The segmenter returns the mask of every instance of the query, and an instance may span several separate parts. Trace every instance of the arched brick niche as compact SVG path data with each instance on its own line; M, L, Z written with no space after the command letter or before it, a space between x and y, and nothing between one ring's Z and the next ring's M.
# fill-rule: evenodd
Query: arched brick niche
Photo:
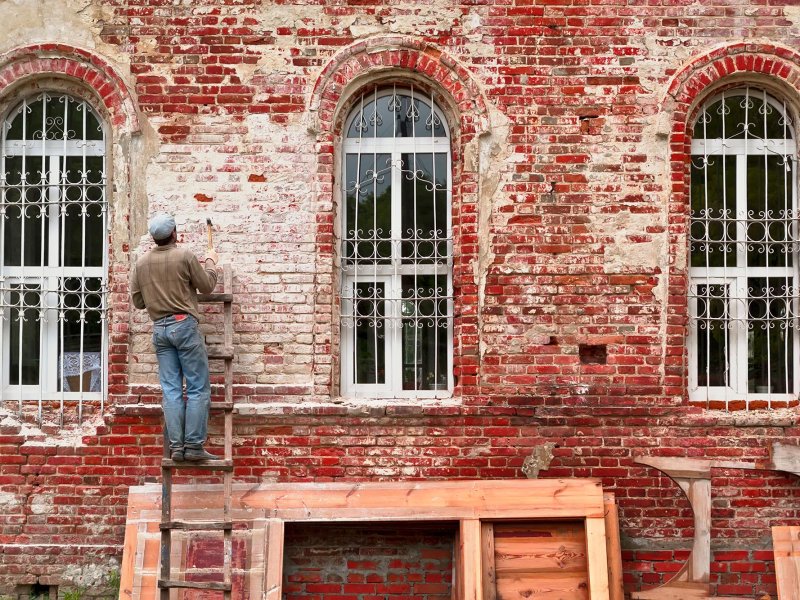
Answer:
M80 98L93 106L107 128L107 172L110 176L107 197L110 214L108 225L110 258L107 276L109 312L107 330L109 336L108 353L108 392L104 402L114 403L113 396L127 393L129 356L128 351L129 333L127 323L129 316L127 290L129 238L132 190L132 157L129 144L120 142L143 132L133 95L119 73L109 61L91 51L57 43L43 43L15 48L0 56L0 117L22 100L41 91L62 92ZM64 409L63 423L71 424L72 408L71 404ZM104 405L91 403L83 418L91 417L96 405L100 411ZM55 400L44 408L54 414L61 410Z
M0 57L0 95L6 96L15 89L38 79L46 77L58 77L81 83L87 90L92 91L102 104L108 116L112 127L125 129L128 133L139 132L140 126L134 102L124 82L107 61L97 55L85 50L62 44L45 43L15 48Z
M693 59L673 76L660 110L671 117L669 137L669 249L670 253L669 276L668 332L666 366L667 391L672 395L688 397L687 337L689 321L688 306L689 267L688 262L688 236L690 209L690 185L691 127L703 102L711 96L726 89L748 85L760 87L786 101L788 109L797 116L800 105L800 54L786 47L757 43L740 43L721 47ZM701 402L708 408L743 409L749 406L743 401ZM798 400L790 401L770 401L769 408L780 408L799 405ZM749 408L768 408L763 406L750 404Z
M489 131L488 111L484 99L470 73L457 61L434 45L417 40L400 37L382 37L362 41L341 51L331 59L315 83L309 104L309 129L316 135L317 173L316 177L317 221L317 289L315 347L317 352L330 357L330 361L318 361L315 365L315 393L321 397L338 395L338 339L336 222L338 200L338 164L343 122L362 89L395 83L411 84L432 94L435 101L446 114L451 134L452 172L452 212L454 255L453 283L455 299L454 354L455 396L469 396L477 393L477 291L471 266L478 253L478 215L479 161L465 161L465 150L479 136Z

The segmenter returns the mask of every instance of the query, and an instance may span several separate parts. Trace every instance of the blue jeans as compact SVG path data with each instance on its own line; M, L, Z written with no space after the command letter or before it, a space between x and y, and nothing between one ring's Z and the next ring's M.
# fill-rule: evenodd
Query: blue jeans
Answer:
M154 321L152 338L159 366L159 377L163 393L162 408L171 451L187 448L201 448L206 441L208 417L210 405L210 388L208 358L207 351L194 316L188 315L179 322L173 315ZM183 383L184 377L186 382L186 403L183 399Z

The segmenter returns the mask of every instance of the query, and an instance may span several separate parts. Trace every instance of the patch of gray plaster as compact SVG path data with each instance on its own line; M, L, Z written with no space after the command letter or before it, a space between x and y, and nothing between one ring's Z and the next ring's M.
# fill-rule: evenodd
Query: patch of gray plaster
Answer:
M548 469L554 457L553 449L558 445L552 442L547 442L534 448L531 455L526 458L521 469L524 474L530 479L538 479L539 471Z
M14 35L5 36L4 46L0 46L0 53L19 44L22 39L27 44L52 41L85 48L100 48L117 62L127 64L129 58L101 41L100 34L107 24L113 24L114 7L92 0L6 0L0 3L0 19L6 31L13 31Z
M791 22L794 35L800 34L800 5L797 4L793 5L787 5L783 7L784 12L784 16L787 20ZM757 10L755 7L751 10Z
M593 221L594 229L600 237L613 237L614 243L605 245L604 253L606 270L611 273L634 269L640 267L645 270L652 270L666 263L664 259L667 246L667 238L664 234L654 235L650 242L631 243L627 237L631 235L644 234L647 226L652 225L655 219L653 214L634 214L624 211L611 215L595 215ZM666 298L655 298L662 301Z
M501 205L498 192L502 191L503 185L510 177L513 163L518 162L523 158L513 156L508 143L509 119L499 111L490 106L488 132L482 135L465 148L465 170L477 170L479 174L478 193L478 259L473 266L474 278L478 286L478 320L484 312L486 278L490 266L495 259L490 232L493 217L497 213L495 209ZM486 350L484 339L482 335L481 340L480 355L484 354ZM479 322L479 328L482 329L483 323Z
M119 571L119 565L116 560L109 558L102 562L102 559L98 558L96 563L92 564L74 565L68 565L64 570L61 576L63 580L69 582L77 588L89 590L98 590L103 588L108 584L112 573Z
M47 514L52 512L53 504L53 496L49 494L31 494L29 506L31 514L40 515Z
M17 428L18 435L26 439L25 444L35 446L62 447L78 447L83 446L83 437L95 437L98 426L102 425L102 416L98 415L86 420L81 424L61 427L58 413L42 413L43 426L50 430L59 430L58 434L49 433L44 435L41 429L26 421L22 421L16 413L0 406L0 426Z
M21 497L15 494L7 492L0 492L0 514L7 514L5 515L13 514L22 504Z

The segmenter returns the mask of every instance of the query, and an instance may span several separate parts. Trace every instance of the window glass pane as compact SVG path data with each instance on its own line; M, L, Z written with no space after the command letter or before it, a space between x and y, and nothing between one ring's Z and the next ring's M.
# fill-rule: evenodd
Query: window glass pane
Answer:
M792 178L791 164L785 164L782 156L771 155L757 156L747 156L747 193L748 221L747 228L748 250L748 266L786 266L787 257L791 266L792 256L792 248L787 244L792 238L791 221L786 218L791 215L792 201Z
M362 384L383 384L386 380L386 319L385 284L377 282L359 282L355 287L355 297L353 302L354 312L355 338L354 357L355 383Z
M63 258L65 266L103 266L103 248L104 236L102 202L103 198L102 177L102 157L87 157L85 170L83 166L84 160L80 157L68 157L65 161L67 168L62 179L64 183L62 200L64 204L61 224L64 237L63 244Z
M696 317L698 346L697 375L698 386L723 386L728 385L729 377L729 361L730 343L728 285L697 285L697 313Z
M736 156L710 155L705 160L700 156L693 157L691 165L691 267L736 266L736 161Z
M447 278L441 275L402 276L402 369L404 390L447 390L447 354L448 350L447 289Z
M421 137L446 137L446 132L440 116L432 114L430 104L426 101L403 94L389 94L378 96L377 103L373 95L364 98L363 106L359 104L355 118L351 122L347 134L348 138Z
M67 133L68 139L102 140L103 136L102 128L96 115L89 105L83 101L74 98L61 96L66 100L59 100L66 103Z
M346 158L346 202L344 252L345 258L361 264L387 264L392 256L391 235L391 212L392 196L391 173L391 154L385 154L349 154Z
M40 295L37 286L31 285L11 284L12 291L7 292L8 303L10 345L8 357L9 384L14 385L27 385L38 385L40 369L40 332L41 324L39 318Z
M792 391L793 381L793 325L792 294L793 278L747 278L750 297L748 309L749 314L748 335L748 388L750 392L761 393L784 393Z
M102 332L101 309L102 309L101 278L67 278L62 281L61 308L63 313L60 350L62 367L66 382L65 391L100 391Z
M402 254L407 263L412 261L425 264L444 264L447 259L447 177L446 154L417 153L413 154L401 154L402 168L401 202L402 222Z
M3 191L5 200L5 215L3 215L3 235L4 255L3 264L9 266L41 266L47 264L48 243L47 234L49 225L48 202L50 188L46 186L47 174L42 157L28 158L25 162L25 179L22 175L23 163L22 157L5 157L6 185Z

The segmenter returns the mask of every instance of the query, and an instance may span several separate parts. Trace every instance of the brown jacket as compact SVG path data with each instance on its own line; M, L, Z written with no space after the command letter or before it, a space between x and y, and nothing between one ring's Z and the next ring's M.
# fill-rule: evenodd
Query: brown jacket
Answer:
M203 268L191 250L177 247L174 243L153 248L137 261L130 278L130 290L134 306L140 309L146 308L152 321L178 313L189 313L199 320L197 293L210 293L215 287L217 280L216 268Z

